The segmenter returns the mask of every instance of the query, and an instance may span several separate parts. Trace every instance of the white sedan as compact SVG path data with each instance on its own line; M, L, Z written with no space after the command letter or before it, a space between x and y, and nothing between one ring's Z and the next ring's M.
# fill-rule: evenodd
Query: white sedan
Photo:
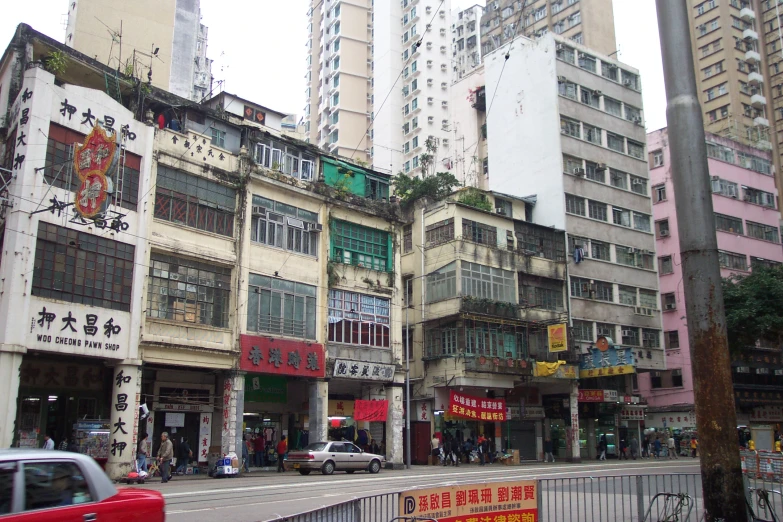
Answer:
M341 441L339 442L318 442L310 444L302 450L289 452L287 462L302 475L306 475L315 470L325 475L330 475L336 471L344 471L351 474L357 470L364 470L374 474L379 472L386 457L364 451L350 442Z

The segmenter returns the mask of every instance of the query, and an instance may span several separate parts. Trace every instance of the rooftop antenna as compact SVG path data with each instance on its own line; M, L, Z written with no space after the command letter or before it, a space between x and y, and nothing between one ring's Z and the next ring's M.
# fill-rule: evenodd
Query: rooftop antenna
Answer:
M101 20L97 17L95 17L107 30L111 37L112 43L110 50L109 57L106 64L110 66L110 62L112 57L114 43L118 43L119 48L118 67L118 72L121 65L122 47L122 19L120 22L120 30L118 31L114 30Z

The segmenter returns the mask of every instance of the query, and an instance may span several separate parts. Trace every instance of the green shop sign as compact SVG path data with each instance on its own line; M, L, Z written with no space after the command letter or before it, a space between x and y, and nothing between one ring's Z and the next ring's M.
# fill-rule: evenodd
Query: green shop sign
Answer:
M287 378L282 376L264 375L246 375L245 380L245 402L287 403Z

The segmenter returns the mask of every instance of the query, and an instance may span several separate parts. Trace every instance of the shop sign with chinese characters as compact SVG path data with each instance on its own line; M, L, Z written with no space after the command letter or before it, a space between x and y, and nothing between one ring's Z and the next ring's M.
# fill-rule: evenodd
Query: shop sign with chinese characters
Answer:
M663 412L661 413L650 413L646 415L645 424L646 426L651 427L685 428L696 427L696 422L695 413L691 412Z
M762 422L783 422L783 406L775 405L764 405L766 406L757 407L753 409L749 417L750 421L755 423Z
M474 397L452 391L451 390L448 413L453 417L460 417L474 420L497 421L506 421L506 403L504 399L495 398L491 399Z
M31 298L31 314L27 339L27 347L46 351L124 359L129 357L128 346L130 313L70 303L63 303L35 298Z
M588 353L581 356L579 368L579 377L584 378L631 374L635 373L634 353L630 350L614 346L601 346L599 347L591 347Z
M323 345L315 343L276 339L268 337L245 335L240 335L240 341L242 354L240 360L240 368L245 371L256 373L287 375L303 377L321 378L325 377L325 357Z
M627 405L622 407L620 414L620 421L645 421L645 413L646 407L642 406L629 406Z
M334 366L333 377L338 378L356 379L357 380L392 381L395 373L395 366L390 364L356 361L344 359L336 359Z
M410 490L400 494L399 513L409 519L433 519L442 522L467 522L473 520L477 522L507 522L511 521L524 522L535 522L539 520L537 505L537 480L490 483Z

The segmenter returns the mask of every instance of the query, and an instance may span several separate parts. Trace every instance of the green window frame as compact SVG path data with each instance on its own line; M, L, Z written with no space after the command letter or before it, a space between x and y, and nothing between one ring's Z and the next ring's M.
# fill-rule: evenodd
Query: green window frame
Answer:
M330 242L330 256L331 260L341 263L387 272L392 271L392 248L390 236L388 232L340 220L334 220L331 227Z

